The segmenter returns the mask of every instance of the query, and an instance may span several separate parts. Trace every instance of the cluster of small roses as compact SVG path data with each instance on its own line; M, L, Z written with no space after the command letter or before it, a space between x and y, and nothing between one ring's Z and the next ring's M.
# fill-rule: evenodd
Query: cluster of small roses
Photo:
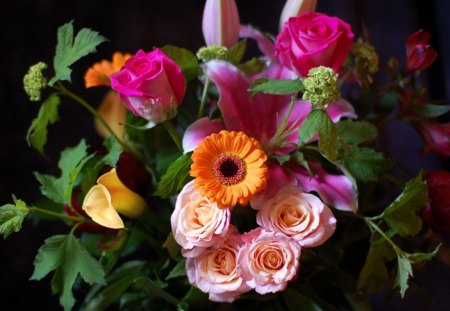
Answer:
M235 226L230 223L232 208L221 208L209 198L200 194L200 190L194 186L194 181L190 181L179 194L171 220L173 234L176 240L182 247L182 253L186 258L186 270L190 283L209 294L210 300L231 302L243 293L253 289L260 294L273 293L284 289L289 281L295 278L298 272L301 249L322 245L333 233L337 222L330 209L315 195L306 193L294 186L288 185L279 190L276 195L265 201L258 200L251 206L258 210L256 218L260 227L244 234L240 234Z

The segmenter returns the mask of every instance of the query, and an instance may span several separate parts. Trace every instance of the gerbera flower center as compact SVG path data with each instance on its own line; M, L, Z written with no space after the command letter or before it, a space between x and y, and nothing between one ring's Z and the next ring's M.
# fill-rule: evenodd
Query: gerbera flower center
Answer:
M226 154L221 156L213 162L212 168L214 176L224 185L234 185L240 182L245 178L246 174L246 167L245 163L242 159L238 157L233 155Z

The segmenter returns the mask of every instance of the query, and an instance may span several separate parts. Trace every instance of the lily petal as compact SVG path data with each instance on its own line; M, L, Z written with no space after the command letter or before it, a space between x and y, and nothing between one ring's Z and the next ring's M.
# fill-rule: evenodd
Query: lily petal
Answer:
M353 107L349 102L344 99L341 98L340 100L332 103L325 109L330 117L334 123L338 122L341 118L345 117L357 119L357 116Z
M198 120L193 123L187 128L183 137L182 144L184 152L185 153L192 151L198 146L198 143L211 134L219 132L225 129L224 123L219 119L210 120L207 116Z
M105 227L116 229L120 229L124 228L124 224L121 218L117 212L112 205L111 198L110 194L105 186L101 185L94 185L90 190L85 197L82 208L92 219L95 222Z
M304 168L295 164L289 164L288 166L293 176L297 181L297 186L306 192L316 191L325 203L339 210L356 212L358 208L357 195L356 191L350 179L343 175L336 175L330 174L325 171L318 165L310 163L310 164L314 169L316 173L311 177L308 171Z
M239 36L242 38L250 38L255 40L259 48L264 55L269 59L274 59L275 55L275 48L273 42L266 36L260 31L256 29L249 25L241 25L240 28Z

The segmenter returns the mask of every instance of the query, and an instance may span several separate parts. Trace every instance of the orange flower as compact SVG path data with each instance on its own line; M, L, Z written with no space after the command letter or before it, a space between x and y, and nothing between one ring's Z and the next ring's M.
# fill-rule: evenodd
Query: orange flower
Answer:
M261 148L259 142L254 139L249 137L242 132L231 132L223 130L221 132L212 134L199 143L198 147L193 152L192 159L193 163L191 167L190 175L195 178L194 186L199 189L201 194L216 202L221 208L234 206L238 203L245 206L251 198L257 193L266 187L268 176L268 169L265 163L268 157Z
M113 74L117 72L122 68L125 63L131 56L130 54L123 54L119 52L115 52L112 57L112 61L103 60L100 62L96 63L91 67L87 71L84 77L85 81L85 86L86 88L98 86L109 86L111 85L109 77Z

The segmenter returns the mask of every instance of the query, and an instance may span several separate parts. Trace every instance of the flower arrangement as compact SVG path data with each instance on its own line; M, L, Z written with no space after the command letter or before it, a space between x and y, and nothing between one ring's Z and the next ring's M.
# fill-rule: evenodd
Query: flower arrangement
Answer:
M96 109L70 88L72 66L81 58L95 51L107 39L87 27L74 34L73 21L59 27L52 75L44 61L31 66L22 83L31 101L42 102L38 116L33 120L27 134L28 143L44 156L49 126L58 120L58 108L64 98L77 102L93 114L97 131L104 139L104 147L93 151L84 140L62 151L58 164L59 176L34 173L46 202L28 204L13 195L13 202L0 207L0 232L5 238L21 229L24 218L44 214L68 225L67 232L47 238L35 257L32 281L52 275L52 289L64 309L105 310L114 306L122 310L213 309L227 302L238 308L260 309L269 304L279 310L370 310L369 296L384 289L405 296L414 267L432 259L440 251L440 235L448 235L449 171L423 172L404 182L395 169L403 159L384 154L378 133L389 119L401 119L414 125L425 142L424 150L447 158L450 154L448 123L440 123L436 118L450 111L450 106L426 103L426 91L418 82L419 73L432 65L437 56L425 31L418 31L406 39L406 62L402 69L394 59L387 65L379 64L376 47L372 46L367 33L355 35L349 24L339 18L315 12L317 0L287 0L280 18L280 32L274 37L251 26L241 25L235 0L206 0L202 27L206 45L195 52L169 45L132 54L116 52L110 60L102 60L86 70L85 87L107 87L103 103ZM255 41L262 54L252 58L246 57L247 41ZM75 300L74 291L84 292L84 298Z

